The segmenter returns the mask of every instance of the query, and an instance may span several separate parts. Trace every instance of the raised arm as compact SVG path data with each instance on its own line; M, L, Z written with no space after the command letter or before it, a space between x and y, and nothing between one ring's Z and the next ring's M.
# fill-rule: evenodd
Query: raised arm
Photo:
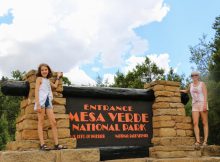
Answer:
M50 81L51 87L56 88L58 87L59 81L63 74L61 73L63 72L59 72L57 75L57 77L55 83L51 82Z

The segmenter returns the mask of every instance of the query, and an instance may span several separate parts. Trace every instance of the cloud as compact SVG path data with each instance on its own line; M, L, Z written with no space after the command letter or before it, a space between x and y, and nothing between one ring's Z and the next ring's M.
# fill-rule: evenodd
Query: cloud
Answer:
M134 56L134 55L130 57L126 60L125 61L125 67L122 68L122 70L124 73L128 73L128 72L133 70L136 66L136 65L144 63L145 57L139 56Z
M170 68L169 64L170 60L169 55L168 53L165 53L161 54L154 54L148 55L149 59L153 62L159 67L165 70L165 73L168 73Z
M22 71L27 71L37 67L40 63L45 62L51 65L54 70L68 72L75 67L91 61L100 54L102 63L106 67L117 67L124 61L122 58L126 53L134 55L143 55L149 46L147 40L140 37L135 33L133 29L157 21L161 21L169 11L169 7L161 0L140 0L136 2L132 0L67 0L63 1L57 0L20 0L18 1L9 0L5 1L0 1L0 16L6 14L10 10L13 15L13 19L12 24L0 24L0 64L3 74L9 75L12 70L18 69Z
M65 75L65 76L69 78L72 84L79 85L88 85L92 86L96 85L96 81L95 81L91 78L82 70L77 66L75 67L68 72L63 74Z

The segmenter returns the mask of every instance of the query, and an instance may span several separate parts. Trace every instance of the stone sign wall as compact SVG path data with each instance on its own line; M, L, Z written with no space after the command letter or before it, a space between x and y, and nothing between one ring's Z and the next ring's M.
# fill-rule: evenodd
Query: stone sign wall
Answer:
M36 70L31 70L25 75L24 80L29 82L30 88L29 95L22 100L20 106L20 113L16 121L16 130L15 141L10 142L6 145L7 150L22 150L39 149L39 140L37 130L38 123L37 112L34 111L35 94ZM69 117L66 113L65 105L67 99L63 98L62 91L63 90L62 79L60 79L57 89L53 89L54 100L53 101L54 111L57 124L59 143L68 147L69 148L76 148L76 140L70 137L69 121ZM44 136L45 142L49 147L53 147L54 143L51 129L49 121L45 115L44 130ZM53 82L56 77L56 72L51 79Z
M153 105L153 135L152 142L154 146L150 148L150 156L158 158L181 157L189 157L193 156L194 157L201 156L201 151L196 151L193 145L195 141L193 131L193 126L191 117L187 116L186 117L184 105L181 103L180 84L181 83L169 81L156 81L145 85L145 89L150 88L154 90L155 97L155 101Z

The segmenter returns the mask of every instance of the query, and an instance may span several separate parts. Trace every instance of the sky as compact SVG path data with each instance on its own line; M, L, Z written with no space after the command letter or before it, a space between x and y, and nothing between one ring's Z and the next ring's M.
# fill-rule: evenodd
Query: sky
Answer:
M214 0L210 1L206 0L186 0L182 1L174 0L110 0L67 0L63 1L59 0L22 0L18 1L8 0L0 0L0 76L10 76L12 70L28 71L32 69L36 69L40 63L48 63L54 71L62 71L70 79L73 84L80 85L95 85L97 76L101 76L105 81L107 78L109 83L113 83L115 74L118 70L126 74L128 71L133 69L137 64L141 64L147 56L160 67L168 72L171 67L179 74L190 75L192 65L189 60L190 58L189 46L195 46L204 33L210 41L214 35L214 31L212 25L216 17L220 15L220 0Z

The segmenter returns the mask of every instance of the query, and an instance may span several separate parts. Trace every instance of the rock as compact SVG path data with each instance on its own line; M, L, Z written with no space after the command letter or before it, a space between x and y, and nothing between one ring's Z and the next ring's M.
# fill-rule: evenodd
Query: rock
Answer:
M192 124L186 123L177 123L176 126L177 129L184 129L184 130L188 129L192 130L193 128Z
M65 114L66 113L66 109L64 105L53 105L53 109L54 113L63 114Z
M159 131L159 136L162 137L175 137L176 135L176 130L173 128L160 128Z
M180 92L180 88L179 87L171 86L166 86L165 85L164 90L169 91L176 92Z
M166 91L157 91L153 94L155 94L155 97L174 97L174 92Z
M181 103L181 98L179 97L157 97L155 100L155 102L166 102L177 103Z
M29 114L37 114L37 111L34 111L34 104L32 104L28 105L25 109L25 113L26 115Z
M184 105L181 103L171 103L169 104L171 108L184 108Z
M205 156L220 156L220 146L214 145L209 145L207 146L202 148L202 155Z
M172 116L153 116L153 122L160 121L172 120Z
M81 162L79 161L85 162L89 162L87 161L94 162L99 162L100 160L100 154L99 149L75 149L74 152L71 150L62 150L61 162L71 162L76 161Z
M24 130L20 133L23 135L21 135L23 140L38 140L39 139L37 130ZM44 139L47 139L47 134L45 130L43 133Z
M194 136L194 131L192 130L185 130L186 132L186 136L190 136L190 137Z
M57 126L58 130L60 128L70 128L70 123L69 119L61 119L57 120Z
M170 108L170 104L167 102L158 102L154 103L152 107L153 109L157 109Z
M176 109L157 109L153 110L153 115L156 116L169 115L177 115L178 113Z
M177 136L180 136L185 137L186 135L186 131L185 130L177 129Z
M20 104L20 108L24 108L28 105L28 101L29 100L26 99L22 100Z
M153 128L161 128L174 127L175 125L175 121L169 120L171 121L168 120L166 121L161 121L153 122Z
M156 91L164 91L165 90L164 85L155 85L154 87L153 85L153 90Z
M59 139L66 138L70 137L70 129L61 128L57 130L58 132L58 137ZM53 139L53 136L51 128L49 131L48 129L48 137L51 139Z
M177 108L177 115L181 116L185 116L186 115L185 110L184 108Z
M53 100L53 104L64 105L66 105L66 99L64 98L54 98Z

